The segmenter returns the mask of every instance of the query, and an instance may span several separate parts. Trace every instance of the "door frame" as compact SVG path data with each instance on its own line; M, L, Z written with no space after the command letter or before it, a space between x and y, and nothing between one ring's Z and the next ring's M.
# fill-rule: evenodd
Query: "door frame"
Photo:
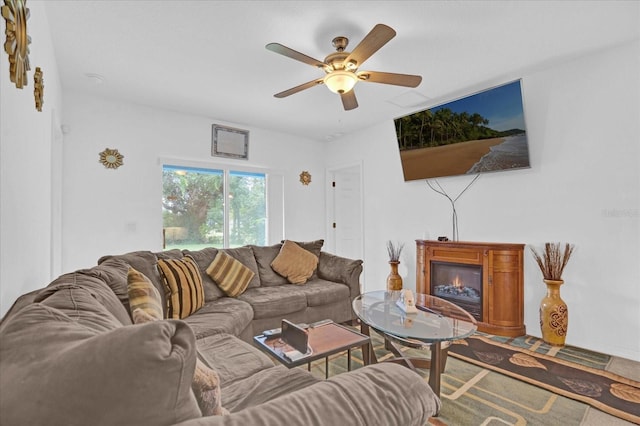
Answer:
M331 186L336 172L347 169L352 169L357 168L359 173L360 193L360 198L359 202L360 206L360 250L363 260L365 255L364 212L364 181L363 164L361 160L357 162L337 165L326 168L325 176L326 200L326 240L326 247L329 252L335 253L336 243L335 231L332 225L335 217L335 193ZM361 283L364 282L364 269L361 278Z

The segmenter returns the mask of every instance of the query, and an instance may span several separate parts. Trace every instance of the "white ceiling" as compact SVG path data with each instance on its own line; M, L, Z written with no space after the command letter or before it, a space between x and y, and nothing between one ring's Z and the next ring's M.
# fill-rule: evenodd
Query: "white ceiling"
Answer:
M531 71L594 51L640 38L640 1L242 1L105 1L49 1L45 5L64 88L209 117L214 120L275 130L318 140L330 140L479 89L515 79ZM330 41L338 34L350 38L349 51L379 22L393 27L398 35L363 64L359 69L422 75L423 81L416 89L371 83L358 83L355 89L360 108L344 112L339 96L320 85L280 100L272 95L324 75L319 69L266 50L264 45L275 41L320 60L334 51ZM86 74L98 74L106 80L100 85Z

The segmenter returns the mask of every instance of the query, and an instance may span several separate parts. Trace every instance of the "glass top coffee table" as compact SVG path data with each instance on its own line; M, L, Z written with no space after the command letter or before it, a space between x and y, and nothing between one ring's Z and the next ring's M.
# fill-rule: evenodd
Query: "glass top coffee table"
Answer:
M385 337L385 347L393 352L397 358L388 361L403 363L411 368L430 368L429 383L436 395L440 396L440 376L446 360L446 351L443 358L442 342L463 339L474 333L477 328L476 320L465 310L447 300L424 294L415 294L415 302L418 313L405 313L396 303L400 296L400 291L382 291L366 292L356 298L352 304L354 311L361 321L361 332L369 336L369 327ZM396 344L417 348L430 346L431 355L430 360L422 358L407 358ZM371 349L365 359L365 363L377 363L375 352Z

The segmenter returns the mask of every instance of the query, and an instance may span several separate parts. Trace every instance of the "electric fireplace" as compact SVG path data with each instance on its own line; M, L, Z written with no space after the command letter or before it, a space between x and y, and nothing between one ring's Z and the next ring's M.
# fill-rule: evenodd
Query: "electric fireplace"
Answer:
M479 331L502 336L514 337L526 334L524 322L524 244L449 241L416 240L416 293L432 295L455 304L471 314L477 321Z
M431 261L431 294L435 296L449 301L461 307L471 314L477 321L482 321L482 266L445 262L437 262Z

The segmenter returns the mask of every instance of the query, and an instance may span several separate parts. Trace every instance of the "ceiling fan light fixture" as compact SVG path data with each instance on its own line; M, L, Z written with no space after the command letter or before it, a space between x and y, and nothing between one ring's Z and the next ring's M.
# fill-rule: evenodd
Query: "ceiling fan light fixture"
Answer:
M346 93L353 89L357 81L357 76L353 72L341 70L337 70L327 74L324 78L324 83L331 91L335 93L340 94Z

